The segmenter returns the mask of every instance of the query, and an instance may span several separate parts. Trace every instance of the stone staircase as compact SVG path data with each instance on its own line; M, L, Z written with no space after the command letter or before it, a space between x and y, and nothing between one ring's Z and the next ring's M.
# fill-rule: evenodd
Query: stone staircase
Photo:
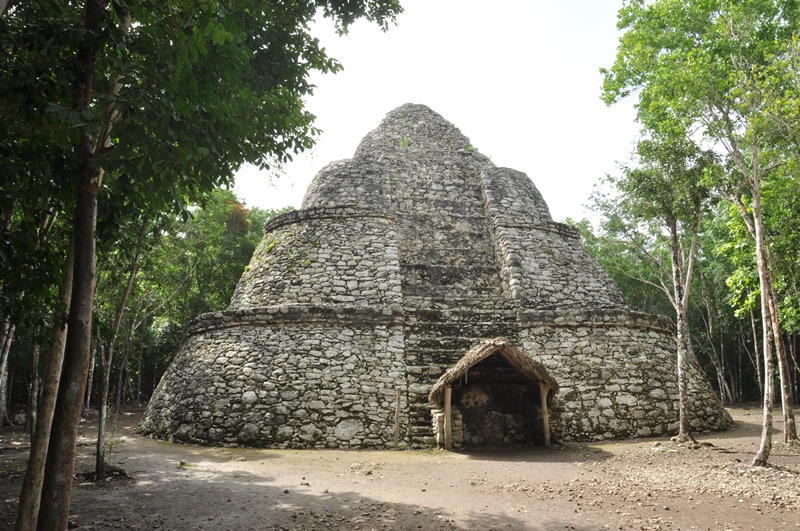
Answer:
M498 297L454 297L444 298L412 296L406 299L406 322L404 326L405 344L405 358L407 367L409 416L409 437L413 445L423 446L435 444L435 435L431 426L431 408L427 396L433 383L448 369L458 362L475 343L486 338L503 336L516 341L518 333L515 307Z

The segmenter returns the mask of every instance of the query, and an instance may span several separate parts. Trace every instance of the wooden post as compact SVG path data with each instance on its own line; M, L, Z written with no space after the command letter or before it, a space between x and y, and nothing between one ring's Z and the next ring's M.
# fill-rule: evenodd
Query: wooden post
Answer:
M451 406L452 394L452 389L449 385L445 387L444 394L444 426L445 446L445 450L452 451L453 442L452 441L452 410Z
M396 402L395 421L394 442L394 446L396 449L399 445L400 416L401 408L401 388L397 386L396 391Z
M540 381L540 389L541 405L544 436L544 442L546 447L551 447L549 418L549 413L547 403L547 396L549 391L549 387L545 383Z

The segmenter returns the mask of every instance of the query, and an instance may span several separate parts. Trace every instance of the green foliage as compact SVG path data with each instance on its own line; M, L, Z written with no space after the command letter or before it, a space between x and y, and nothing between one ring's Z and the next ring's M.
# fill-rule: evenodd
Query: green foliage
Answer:
M312 125L313 115L304 109L303 98L313 92L307 76L313 71L337 72L341 67L309 32L309 23L318 11L335 21L340 32L361 17L387 28L401 10L397 0L266 2L250 0L217 2L172 0L128 3L116 0L102 3L101 32L85 29L83 3L15 2L0 19L0 159L0 206L2 242L0 249L0 288L6 301L16 299L24 292L41 299L57 284L67 239L62 231L53 249L32 252L39 242L30 228L40 217L35 211L45 209L71 220L80 161L74 148L83 135L96 140L104 128L111 127L108 143L96 147L88 164L105 172L103 195L134 210L157 212L184 209L188 203L200 201L217 186L230 183L237 168L246 161L264 167L278 165L312 145L318 132ZM89 102L77 102L75 84L85 69L80 54L96 54ZM3 314L12 307L5 303Z
M797 218L789 205L797 203L796 190L788 185L795 179L800 140L800 93L796 90L800 79L800 5L796 0L750 0L736 3L723 0L628 0L620 10L618 28L623 32L613 67L604 70L603 99L610 104L630 95L637 97L637 117L646 129L670 138L688 131L691 138L709 143L719 154L725 154L724 171L712 181L714 192L733 201L734 209L717 209L718 218L704 225L714 235L701 252L709 296L715 303L730 302L704 312L706 320L728 321L731 308L737 310L733 318L756 318L779 335L781 325L796 330L795 259L797 247L787 228ZM769 320L769 308L759 293L774 284L778 300L780 323ZM759 349L742 339L740 343L751 354ZM731 290L726 297L720 292Z
M621 239L603 231L596 231L589 220L585 219L577 222L568 218L564 222L579 229L586 249L600 264L620 289L626 301L634 310L659 315L670 316L674 313L671 305L663 290L657 286L658 275L652 262Z
M108 184L138 204L163 207L173 203L180 208L187 200L198 200L216 186L230 182L234 172L244 161L265 167L291 159L291 155L310 147L318 131L312 126L313 115L304 109L303 98L314 90L307 78L311 71L337 72L342 66L329 56L309 31L309 23L318 11L335 21L342 33L357 19L366 18L386 28L401 10L397 0L268 2L251 0L218 2L173 0L126 3L114 0L105 8L99 35L84 30L82 3L25 2L15 5L0 21L1 69L4 75L0 90L0 108L4 109L3 138L18 138L2 145L10 162L8 178L23 179L34 166L42 175L59 164L66 167L56 175L55 189L62 189L69 180L71 144L80 130L96 137L114 112L110 148L99 151L93 164L106 170ZM83 45L97 54L92 100L88 110L75 107L72 85L80 68L75 55ZM111 89L114 80L122 84L117 95ZM39 152L48 155L43 161L35 157ZM125 17L133 20L126 31Z
M216 189L203 205L189 205L191 216L185 221L179 216L167 216L154 220L139 218L137 222L126 219L117 232L118 236L108 248L100 252L100 280L98 285L96 321L101 331L108 329L129 272L137 242L144 246L144 253L124 321L123 328L131 343L126 345L132 358L131 371L143 370L143 391L148 394L179 348L183 330L193 318L203 313L226 309L239 279L249 262L256 246L262 240L264 223L269 219L290 209L274 210L248 209L228 190ZM147 236L139 243L137 227L134 231L132 225L147 224Z
M333 19L341 34L357 19L366 19L386 29L402 10L397 0L303 0L296 2L147 0L131 3L120 0L100 0L96 2L14 2L0 18L0 262L0 316L21 324L35 321L52 312L74 214L78 184L88 176L101 184L97 232L100 257L98 325L106 327L135 252L138 229L145 222L145 245L153 248L142 264L142 284L135 287L135 303L150 309L167 295L170 283L159 284L154 277L160 274L174 286L188 276L187 287L169 311L184 317L225 305L268 213L239 208L225 213L224 235L212 216L222 214L220 205L213 215L202 213L182 237L171 231L183 220L219 186L230 184L235 172L245 161L262 167L278 166L312 145L318 132L303 100L314 90L308 78L313 71L336 72L342 68L310 33L310 23L317 14ZM208 236L208 248L200 250L196 238ZM91 298L83 282L80 297ZM80 241L93 242L93 233ZM161 259L162 272L154 269Z

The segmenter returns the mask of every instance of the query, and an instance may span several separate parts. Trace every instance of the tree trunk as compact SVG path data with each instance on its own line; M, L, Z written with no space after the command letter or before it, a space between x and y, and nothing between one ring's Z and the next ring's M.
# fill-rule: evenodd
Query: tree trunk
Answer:
M733 390L730 384L730 379L725 356L725 347L723 338L721 336L720 341L720 346L719 357L721 369L721 377L722 383L721 392L723 403L723 405L732 404L735 400ZM727 394L727 400L725 397Z
M26 427L32 441L35 434L38 404L39 386L39 360L40 356L39 337L41 329L40 322L34 326L31 343L31 367L32 371L31 382L29 389L28 402L28 409L26 417Z
M146 216L142 222L137 245L137 250L133 260L126 287L116 313L106 353L101 356L103 367L101 383L100 408L96 457L95 480L101 480L105 478L105 432L107 417L107 405L112 363L116 339L138 270L138 265L142 254L144 237L148 223Z
M77 434L88 371L91 336L94 286L96 278L95 234L98 194L101 175L87 165L84 169L78 196L74 226L75 255L74 278L62 374L56 405L57 413L54 417L45 470L45 479L38 525L39 531L66 529L68 520Z
M103 175L102 169L92 165L94 143L87 130L82 128L80 141L75 147L79 179L73 226L74 250L74 276L63 367L47 456L38 525L38 531L62 531L67 529L71 495L78 426L84 397L90 356L94 289L96 280L96 228L98 197ZM73 107L77 110L90 110L92 100L92 84L98 48L87 40L79 45L76 57L78 66L74 88ZM106 6L104 0L87 0L84 15L84 29L99 36L102 31L102 19Z
M751 327L752 331L754 350L754 356L751 356L750 351L745 348L752 362L754 362L757 374L757 379L760 396L764 397L764 390L760 359L758 352L759 348L757 326L753 309L750 308Z
M110 374L114 348L113 338L106 347L100 347L101 371L101 387L99 401L98 434L96 444L96 455L95 480L98 481L105 478L105 436L107 417L107 408Z
M96 277L95 235L98 193L102 174L87 164L83 171L77 200L74 232L75 254L74 280L61 383L58 394L45 471L45 478L38 524L39 531L62 530L67 529L78 428L87 379L90 354L94 286ZM95 3L90 0L89 6Z
M73 258L72 243L70 245L58 298L66 310L64 316L56 313L52 333L52 342L49 350L48 363L44 377L42 393L39 403L37 421L31 445L31 451L21 492L15 531L30 531L36 529L43 485L45 464L64 357L64 348L67 331L66 317L69 313L71 298L73 271Z
M8 318L4 324L5 333L2 344L0 346L0 426L7 424L11 424L8 414L9 366L10 349L14 338L15 330L15 325L11 323Z
M770 285L768 277L765 250L765 231L761 214L760 190L758 186L758 181L755 181L752 188L752 222L754 230L761 303L764 363L764 398L761 442L757 453L753 461L753 466L766 466L771 452L773 424L772 418L773 396L773 366L771 336L772 315L770 305ZM754 167L758 163L754 162Z
M96 357L98 345L101 344L101 339L98 334L94 345L91 350L90 357L89 369L87 377L87 388L86 392L84 409L90 409L93 384L94 369L96 364Z
M796 353L795 336L791 336L792 340L789 344L789 351L793 364L795 373L795 377L794 381L796 391L800 386L800 369L800 365L798 365L798 361ZM794 402L797 403L798 395L797 391L794 395Z
M792 394L791 373L782 339L776 338L776 347L779 375L781 382L781 400L784 423L784 442L797 441L798 437L795 417L792 404Z
M724 343L720 340L720 351L717 350L714 339L714 306L712 302L704 276L701 271L700 275L702 296L706 310L705 328L711 349L709 357L715 368L722 405L726 405L732 402L732 393L727 381L724 359Z
M677 331L677 341L678 345L677 354L679 401L679 427L678 440L682 442L689 441L696 442L691 432L689 405L686 342L690 340L688 336L688 323L685 315L678 316Z
M117 386L115 392L115 411L120 412L122 408L123 389L125 382L125 377L127 373L127 369L129 354L131 338L129 333L124 345L122 358L119 365L117 377Z
M770 281L770 296L769 301L774 340L780 379L781 383L781 400L784 423L784 442L794 441L798 440L796 424L792 404L791 374L783 341L782 333L778 318L777 307L777 298L772 280L772 275L768 273L768 277Z
M681 253L681 248L676 220L672 219L667 225L670 232L670 253L673 289L672 300L676 314L677 336L677 371L679 398L679 432L676 440L683 442L687 441L696 442L691 432L689 405L687 363L690 355L691 349L688 321L688 291L691 281L691 269L693 265L693 253L695 249L696 231L694 233L688 259L686 264Z
M143 331L140 335L139 351L138 355L137 364L137 387L136 396L137 404L141 404L142 392L142 376L143 362L142 355L143 357L144 337L144 328Z

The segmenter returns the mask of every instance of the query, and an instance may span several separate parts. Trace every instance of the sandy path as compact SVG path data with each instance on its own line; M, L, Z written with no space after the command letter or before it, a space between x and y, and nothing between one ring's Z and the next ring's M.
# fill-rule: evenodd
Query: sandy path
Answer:
M759 411L734 408L735 429L700 439L713 445L692 449L654 440L602 445L572 445L550 449L529 449L467 453L430 452L224 449L176 445L135 437L132 433L135 415L124 416L116 431L118 441L111 454L111 462L125 468L136 480L77 485L74 491L72 520L84 530L129 529L204 530L319 529L367 530L372 529L757 529L800 529L800 447L776 444L770 469L753 469L748 465L758 445ZM0 523L10 525L19 484L13 472L6 472L0 485L4 499ZM93 465L92 427L87 424L78 469L89 469ZM13 470L13 449L4 453L3 470ZM775 439L782 437L779 424Z

